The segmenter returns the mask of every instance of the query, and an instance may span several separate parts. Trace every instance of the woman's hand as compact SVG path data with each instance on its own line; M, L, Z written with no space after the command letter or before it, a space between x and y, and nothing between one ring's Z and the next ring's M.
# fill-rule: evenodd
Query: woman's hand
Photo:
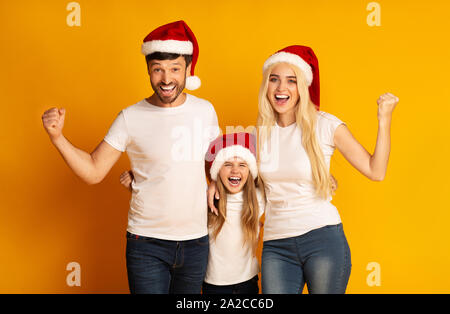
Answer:
M216 187L216 182L212 180L211 180L210 184L209 184L207 193L208 205L212 213L213 213L218 216L218 210L214 205L214 198L217 199L219 199L219 194Z
M377 101L378 107L378 117L379 121L387 119L391 119L393 111L399 101L399 98L394 95L390 93L385 93L379 97Z
M134 179L134 176L131 170L127 170L129 171L126 171L121 174L119 179L121 184L130 191L132 191L132 187L131 184Z

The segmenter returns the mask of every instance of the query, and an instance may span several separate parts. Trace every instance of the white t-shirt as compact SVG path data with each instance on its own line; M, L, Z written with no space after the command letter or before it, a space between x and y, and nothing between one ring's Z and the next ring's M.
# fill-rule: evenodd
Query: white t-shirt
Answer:
M180 106L168 108L159 107L151 104L145 99L121 111L113 123L104 139L111 146L122 152L127 151L134 177L132 184L132 195L128 217L128 231L134 234L161 239L179 241L198 238L207 235L207 202L206 193L207 187L204 164L204 157L210 142L218 136L219 131L216 113L211 103L187 93L185 102Z
M240 283L249 280L259 273L259 266L257 258L253 254L251 246L247 243L244 244L244 235L241 224L241 216L243 205L243 191L234 194L227 194L227 217L220 232L214 241L210 235L210 248L206 275L204 281L210 284L219 285L228 285ZM265 202L261 193L257 188L257 196L259 208L259 219L264 212ZM258 233L259 231L259 223L258 225Z
M272 129L270 141L262 146L260 172L264 182L267 201L264 232L264 241L287 238L301 235L315 229L328 225L338 224L341 222L339 214L335 206L331 204L331 197L326 200L316 196L312 178L311 164L301 141L301 131L295 123L285 127L281 127L276 124ZM327 168L329 170L331 157L335 149L334 144L334 133L337 127L343 122L331 114L319 111L317 116L316 135L323 152Z

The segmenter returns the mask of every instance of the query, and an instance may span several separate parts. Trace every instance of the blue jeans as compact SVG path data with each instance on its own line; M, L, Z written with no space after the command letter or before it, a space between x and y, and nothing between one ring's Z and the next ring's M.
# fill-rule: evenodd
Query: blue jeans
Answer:
M345 293L351 270L351 256L349 247L344 233L342 224L331 225L316 229L300 236L276 240L265 241L263 245L262 260L262 294L294 294L301 293L306 282L308 291L312 294L341 294Z
M139 236L127 232L126 262L128 275L129 289L132 294L166 294L170 293L179 294L200 294L203 280L206 272L207 261L209 252L209 239L208 235L197 239L182 241L171 241Z
M202 290L203 294L258 294L259 290L258 283L258 277L257 275L252 278L244 282L236 284L230 285L214 285L204 282Z

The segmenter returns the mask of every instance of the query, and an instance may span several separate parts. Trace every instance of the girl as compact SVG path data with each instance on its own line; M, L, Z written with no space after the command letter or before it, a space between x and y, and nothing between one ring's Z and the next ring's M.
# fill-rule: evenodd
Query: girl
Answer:
M259 265L256 256L256 251L259 240L259 221L264 211L264 197L255 182L258 174L255 150L256 144L255 137L248 133L225 134L211 143L206 156L206 168L210 178L215 181L218 191L225 196L217 202L218 211L216 214L208 213L208 225L210 244L210 248L207 269L202 290L204 294L257 294L259 290L258 285L258 279ZM131 172L126 172L121 175L120 182L129 189L132 179Z
M374 154L370 155L352 135L343 122L331 114L319 110L320 104L318 60L311 48L303 46L290 46L279 51L267 59L263 67L263 79L259 93L258 134L258 165L267 200L262 261L262 293L301 293L306 282L309 293L345 293L351 269L351 261L350 252L338 211L331 203L332 179L329 172L330 160L335 148L339 149L343 156L359 171L371 180L382 181L386 172L390 148L390 128L392 113L399 99L391 94L383 94L378 100L378 137ZM211 182L208 193L209 205L214 210L212 199L217 192L216 184Z

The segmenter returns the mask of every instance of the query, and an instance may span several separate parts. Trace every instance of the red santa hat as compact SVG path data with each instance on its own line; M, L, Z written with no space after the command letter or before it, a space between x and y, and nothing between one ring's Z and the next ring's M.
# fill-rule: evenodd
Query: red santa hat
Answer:
M149 33L145 38L140 51L146 56L152 53L157 52L175 53L182 55L192 55L191 71L190 76L186 80L186 88L189 90L193 90L198 89L201 85L200 79L194 75L195 65L196 65L199 53L199 47L195 36L191 30L184 21L181 20L161 26Z
M225 134L219 137L210 144L206 156L206 168L209 172L212 180L216 181L221 167L226 161L234 157L239 157L245 161L253 178L257 179L258 171L256 159L256 139L254 135L249 133L232 133L230 134Z
M303 73L305 77L309 91L311 101L315 104L318 111L320 107L320 94L319 75L318 60L314 52L310 47L297 45L289 46L280 50L268 58L263 65L263 72L269 67L276 63L285 62L293 65L299 68Z

